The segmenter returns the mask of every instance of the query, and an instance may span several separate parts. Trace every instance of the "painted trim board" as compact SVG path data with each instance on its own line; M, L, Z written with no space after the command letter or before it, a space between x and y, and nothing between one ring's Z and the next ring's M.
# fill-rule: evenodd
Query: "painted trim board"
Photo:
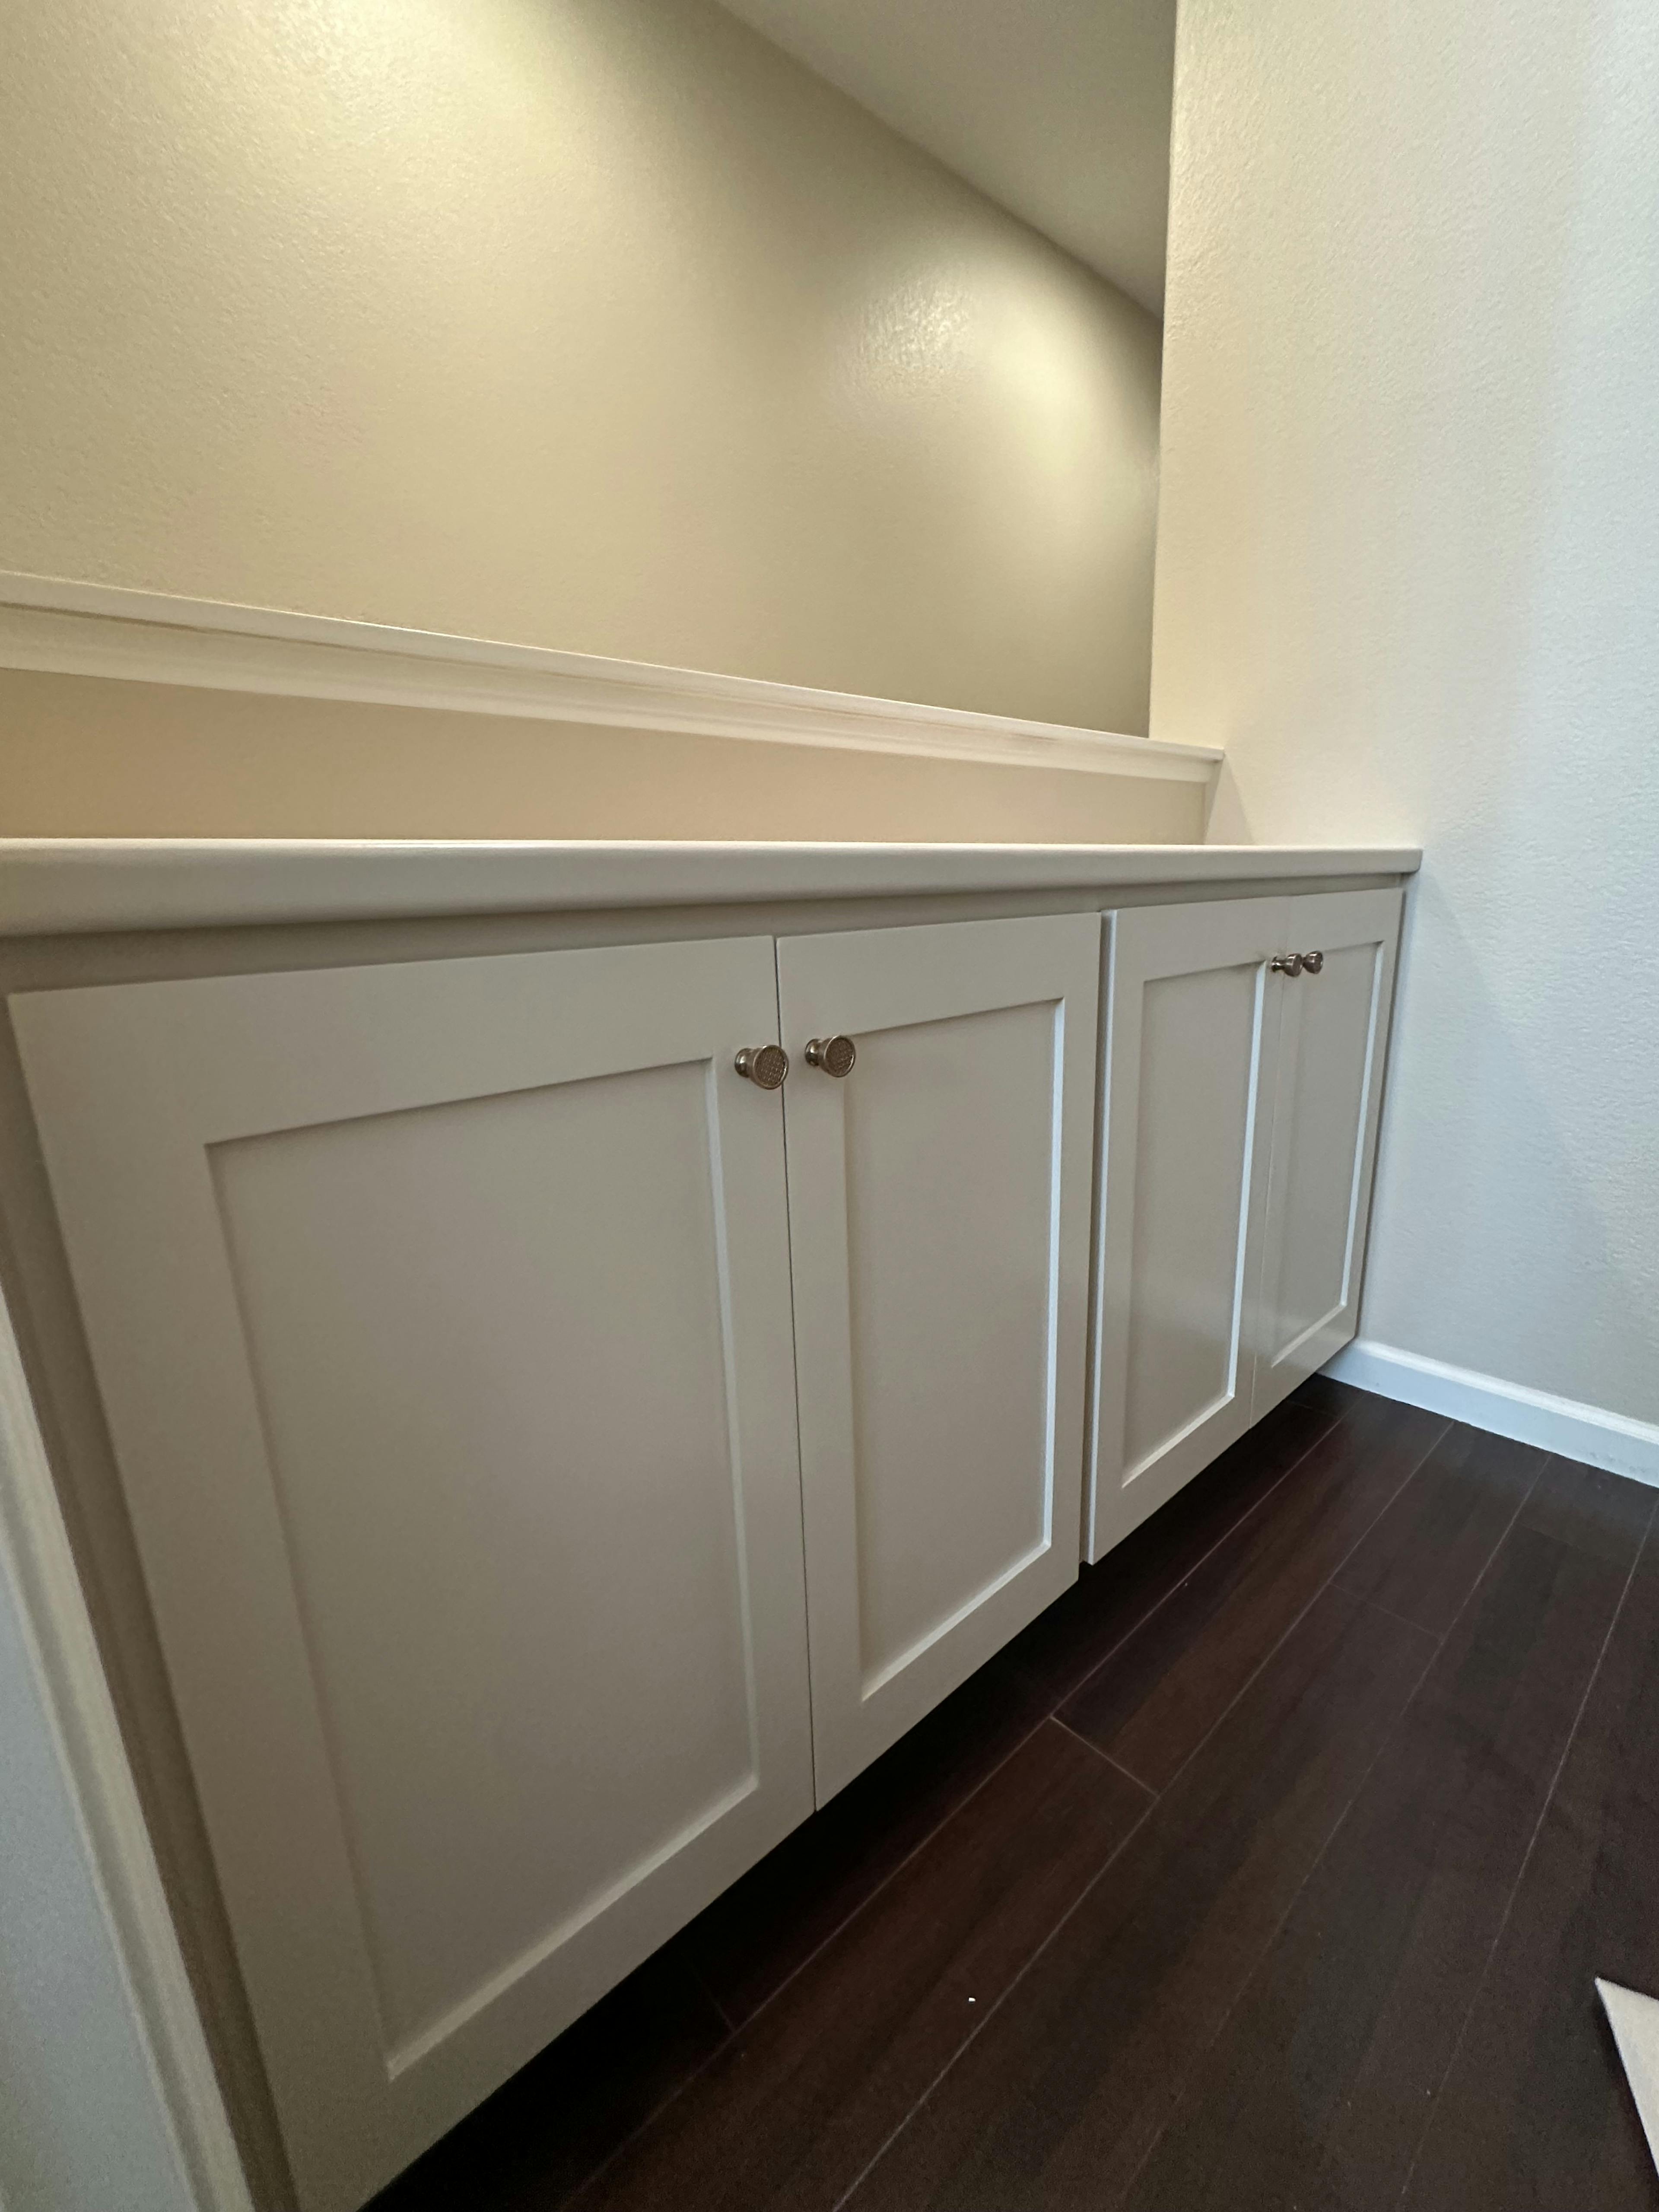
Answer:
M162 1885L65 1528L9 1310L0 1298L0 1573L12 1583L87 1849L88 1857L195 2212L254 2212Z
M1218 750L1107 732L533 647L0 571L0 666L295 697L335 700L1031 767L1211 785L1222 756Z
M1659 1424L1649 1423L1360 1337L1340 1352L1322 1370L1335 1380L1659 1487Z
M1086 903L1127 886L1164 886L1174 901L1192 884L1284 884L1300 880L1398 879L1420 865L1418 848L708 842L0 839L0 935L33 936L106 929L196 927L423 915L488 914L1046 890L1075 893Z
M1602 2001L1656 2167L1659 2166L1659 2001L1598 1978L1595 1985Z

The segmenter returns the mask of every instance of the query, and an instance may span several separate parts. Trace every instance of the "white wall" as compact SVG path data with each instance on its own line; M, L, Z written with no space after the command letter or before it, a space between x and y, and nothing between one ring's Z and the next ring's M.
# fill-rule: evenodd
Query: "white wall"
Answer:
M0 1534L0 2203L7 2212L192 2212L195 2200L180 2168L161 2095L136 2019L32 1654Z
M1231 769L1210 834L1277 839L1409 838L1426 847L1403 980L1363 1333L1395 1346L1649 1422L1659 1420L1659 13L1648 0L1563 7L1558 0L1183 0L1178 43L1152 718L1155 736L1224 744Z
M732 672L1144 733L1148 683L1159 336L1154 318L707 0L21 0L0 12L0 568Z

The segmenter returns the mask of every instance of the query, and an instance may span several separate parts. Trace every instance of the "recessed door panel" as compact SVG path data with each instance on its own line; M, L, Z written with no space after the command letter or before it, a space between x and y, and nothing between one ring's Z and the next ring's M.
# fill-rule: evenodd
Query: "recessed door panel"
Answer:
M776 1036L773 945L752 939L51 993L13 1001L24 1062L216 1863L288 2147L308 2212L354 2208L785 1833L811 1805L810 1742L781 1103L733 1072L733 1051Z
M1256 1382L1255 1412L1266 1412L1355 1334L1401 896L1396 890L1316 895L1289 900L1287 931L1295 950L1319 954L1317 971L1304 970L1286 982L1275 1111L1272 1188L1267 1218L1261 1289L1262 1339Z
M861 1689L867 1697L952 1620L1041 1551L1048 1540L1048 1437L1055 1162L1051 1141L1057 1009L1041 1003L864 1032L857 1074L843 1095L859 1564ZM941 1513L940 1470L950 1468L951 1510Z
M786 1105L817 1771L821 1802L888 1745L1074 1578L1079 1486L1091 1109L1099 925L1094 915L788 939L778 947L784 1036L794 1059ZM809 1064L809 1039L850 1035L858 1060L843 1079Z
M396 2069L527 1954L601 1909L609 1895L756 1783L735 1488L726 1410L707 1068L687 1063L236 1140L214 1148L215 1175L322 1722L334 1765L390 2063ZM625 1757L614 1730L629 1716Z
M1124 1425L1127 1480L1224 1401L1232 1388L1238 1352L1238 1282L1252 1135L1251 1090L1259 1018L1260 974L1255 965L1238 964L1148 980L1142 989L1138 1143L1133 1165L1133 1224Z

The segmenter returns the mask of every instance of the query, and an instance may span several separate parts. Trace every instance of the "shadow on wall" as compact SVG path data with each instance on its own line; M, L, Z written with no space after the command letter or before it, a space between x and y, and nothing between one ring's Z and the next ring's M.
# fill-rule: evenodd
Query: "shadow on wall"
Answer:
M1230 769L1211 836L1406 838L1425 848L1403 970L1363 1328L1382 1342L1648 1422L1659 1415L1659 1178L1653 1170L1659 1076L1659 752L1653 738L1659 690L1659 420L1651 386L1659 347L1659 236L1652 220L1650 120L1659 90L1659 20L1644 0L1565 11L1544 0L1331 12L1311 0L1280 0L1243 16L1198 7L1181 17L1152 727L1158 736L1227 744Z
M1644 1420L1659 1422L1659 1358L1656 1358L1652 1318L1659 1310L1659 1259L1615 1201L1625 1176L1585 1154L1584 1128L1563 1119L1563 1084L1543 1060L1553 1051L1536 1018L1518 1019L1489 976L1481 942L1462 928L1432 851L1410 896L1361 1332L1369 1339ZM1601 1088L1591 1070L1611 1041L1583 1040L1593 1058L1578 1069L1580 1094ZM1652 1129L1640 1146L1648 1166L1626 1162L1627 1172L1651 1175Z

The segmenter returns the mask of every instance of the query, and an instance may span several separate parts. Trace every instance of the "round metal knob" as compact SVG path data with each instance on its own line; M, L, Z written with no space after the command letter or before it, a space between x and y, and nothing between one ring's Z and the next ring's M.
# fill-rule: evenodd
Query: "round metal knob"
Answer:
M1322 951L1316 950L1300 955L1304 972L1316 975L1322 970L1325 957Z
M790 1062L787 1052L777 1043L766 1043L756 1048L744 1048L736 1054L734 1062L736 1072L764 1091L775 1091L782 1085L789 1072Z
M1304 963L1303 956L1297 953L1273 957L1270 963L1270 972L1285 975L1288 977L1295 977L1302 972Z
M804 1049L807 1064L835 1078L844 1078L851 1072L856 1062L856 1046L850 1037L839 1034L830 1037L809 1039Z

